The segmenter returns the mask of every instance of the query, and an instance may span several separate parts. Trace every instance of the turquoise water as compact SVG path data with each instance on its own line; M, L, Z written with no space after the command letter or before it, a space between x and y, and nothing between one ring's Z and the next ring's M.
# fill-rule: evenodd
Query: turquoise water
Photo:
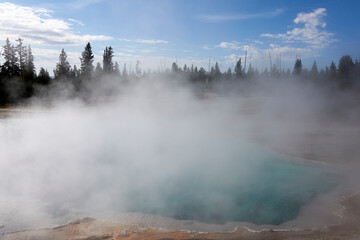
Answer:
M221 165L214 167L210 164L201 170L193 170L184 175L179 176L162 183L156 196L148 195L138 192L132 192L132 201L129 207L132 211L156 214L181 220L195 220L206 223L224 224L229 221L243 221L258 224L270 224L277 225L296 218L301 207L309 203L316 195L328 192L338 184L339 180L318 164L299 163L276 155L265 159L257 157L245 163L241 161L227 161L227 166Z

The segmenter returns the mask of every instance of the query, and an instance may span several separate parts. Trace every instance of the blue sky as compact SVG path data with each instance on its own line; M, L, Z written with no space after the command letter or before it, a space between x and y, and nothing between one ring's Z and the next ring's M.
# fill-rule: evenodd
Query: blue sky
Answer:
M274 64L280 65L284 68L293 67L296 56L303 59L304 66L310 68L315 59L321 68L333 61L337 62L342 55L349 54L354 58L360 58L360 13L360 0L304 0L300 1L280 0L180 0L73 0L69 1L29 0L19 0L17 1L0 1L0 38L1 45L8 36L12 42L18 37L22 37L26 44L31 44L37 69L42 66L52 72L62 48L67 52L70 63L79 66L79 57L87 41L91 41L96 62L101 62L104 48L111 45L116 52L115 59L121 66L126 62L128 69L138 60L142 63L142 70L169 68L174 60L180 65L194 65L207 67L210 58L213 65L217 60L223 70L234 65L239 56L244 58L245 50L248 49L248 62L260 69L269 67L269 50Z

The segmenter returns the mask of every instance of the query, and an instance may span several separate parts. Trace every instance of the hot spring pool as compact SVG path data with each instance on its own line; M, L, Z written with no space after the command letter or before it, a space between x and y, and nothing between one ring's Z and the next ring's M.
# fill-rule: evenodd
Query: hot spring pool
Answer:
M23 118L12 120L10 126L0 123L0 131L5 136L2 142L0 183L5 207L0 208L0 223L5 225L4 231L11 229L22 230L30 226L38 228L34 221L34 215L41 222L46 223L71 218L80 214L90 216L94 213L119 213L136 212L154 214L180 220L195 220L203 223L250 222L258 225L267 224L278 225L296 218L301 208L309 203L317 195L328 192L340 183L339 177L332 173L331 169L321 164L291 159L244 140L237 135L221 129L214 130L212 124L204 126L205 122L191 120L195 125L184 124L184 119L178 124L154 128L152 122L146 127L115 123L98 134L88 130L98 126L98 121L94 121L95 125L89 124L76 130L74 135L67 127L58 129L65 124L56 121L57 115L50 117L29 119ZM10 207L7 197L22 199L15 207ZM44 122L57 122L44 129ZM27 199L35 199L29 202L29 207L23 203ZM69 117L67 126L73 123L73 118ZM88 144L84 144L84 138L89 139ZM45 216L49 217L49 221L44 221ZM69 151L59 151L59 149L69 149ZM24 146L20 152L18 146ZM33 207L35 201L37 208Z
M278 156L263 160L256 159L244 165L244 163L239 164L235 161L228 167L219 166L216 173L213 168L205 166L201 171L189 171L186 176L175 177L159 186L156 196L134 190L129 193L132 200L128 207L131 212L140 212L160 215L180 220L194 220L205 223L223 224L230 221L243 222L249 222L259 225L265 224L278 225L296 218L301 207L308 204L318 194L326 193L339 184L339 179L319 164L306 162L299 162Z

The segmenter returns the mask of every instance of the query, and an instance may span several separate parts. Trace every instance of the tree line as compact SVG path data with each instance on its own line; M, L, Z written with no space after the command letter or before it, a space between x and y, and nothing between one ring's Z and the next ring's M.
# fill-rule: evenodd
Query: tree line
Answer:
M118 63L113 61L114 51L111 46L104 49L102 66L99 62L94 67L94 53L93 55L91 44L87 43L81 54L80 61L80 69L75 65L72 67L68 61L66 52L63 48L59 55L59 59L53 71L54 77L52 78L47 70L41 67L37 75L34 64L34 58L30 45L24 46L24 39L18 38L16 41L16 45L12 45L8 38L2 48L2 53L4 60L0 67L0 105L15 104L20 103L37 94L36 89L40 87L44 89L49 88L52 84L65 82L71 84L77 93L84 91L86 83L99 80L105 76L110 76L123 82L126 82L153 74L162 75L168 78L181 78L193 83L202 84L208 86L215 82L228 81L239 82L259 78L299 78L317 81L330 81L341 87L348 88L360 84L360 63L357 58L354 62L350 55L346 55L342 56L337 65L332 61L331 64L324 69L319 70L315 61L310 69L303 68L301 59L296 59L293 69L279 69L276 65L272 65L269 70L266 68L261 72L250 64L247 68L242 65L242 58L238 59L234 69L228 68L225 72L221 72L218 62L207 71L202 67L198 67L193 65L180 67L176 62L173 62L171 68L164 71L150 72L143 72L141 69L141 64L138 59L134 70L128 71L125 62L121 71Z

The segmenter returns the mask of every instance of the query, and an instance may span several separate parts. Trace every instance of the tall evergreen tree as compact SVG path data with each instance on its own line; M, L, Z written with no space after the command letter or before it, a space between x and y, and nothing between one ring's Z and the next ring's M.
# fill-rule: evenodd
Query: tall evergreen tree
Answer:
M25 62L23 66L22 73L22 77L24 81L25 85L24 97L26 97L27 98L32 96L33 94L33 85L35 81L36 77L36 73L34 63L34 59L30 45L29 45L24 52L26 53L25 56Z
M21 72L25 70L25 68L27 60L27 50L26 46L23 46L23 39L19 38L14 41L16 41L18 42L17 46L15 48L18 55L19 67Z
M217 80L218 79L221 77L221 72L219 67L218 62L216 62L214 70L214 76Z
M117 75L121 75L120 69L119 65L117 61L115 61L114 69L114 73Z
M100 63L98 62L97 62L94 72L94 77L95 79L99 79L102 75L103 74L103 70Z
M239 78L243 77L243 71L241 62L241 58L237 61L234 71L236 77Z
M36 76L36 74L34 62L34 58L32 52L31 46L29 45L28 45L26 53L25 70L27 73L31 75L31 77L35 78Z
M93 63L94 57L90 43L91 42L88 42L85 47L84 51L82 52L80 60L81 62L81 66L80 71L81 69L81 73L85 78L89 78L92 76L94 69Z
M39 71L39 73L37 78L37 82L42 85L46 85L50 84L51 79L49 74L47 70L45 70L42 66Z
M319 73L317 66L316 60L315 62L314 60L311 70L311 75L314 77L316 77Z
M293 70L294 75L297 75L298 76L302 74L302 69L303 71L302 66L302 64L301 59L296 59L296 61L294 67L294 72Z
M54 69L54 73L55 79L65 78L70 77L71 73L71 67L68 61L67 60L67 55L63 48L59 56L59 61L56 65L56 69Z
M213 80L215 77L215 69L213 65L210 70L209 77L209 81Z
M337 74L337 68L334 62L332 60L329 70L329 76L330 78L335 79L335 78Z
M79 70L75 64L71 70L70 68L70 77L72 78L76 78L81 77L79 76L83 73L82 72L80 69Z
M1 71L2 75L6 77L10 77L19 76L20 74L20 70L18 62L18 59L16 55L16 48L13 46L11 44L8 38L7 39L4 46L3 47L3 51L2 56L3 54L4 58L5 61L1 67Z
M141 74L141 64L139 60L137 60L135 68L136 74L138 76L142 75Z
M108 74L113 72L114 70L114 65L113 60L114 52L111 46L109 48L107 47L105 48L103 56L103 71Z
M174 73L179 72L179 68L176 62L173 62L172 65L172 72Z
M232 78L232 72L230 68L231 67L229 67L226 73L226 79L228 79L228 80Z
M344 57L343 55L339 61L338 69L339 77L342 79L349 79L353 73L354 69L354 63L352 59L349 55L345 55Z
M201 66L198 72L199 79L201 82L205 82L207 78L205 69L202 67Z

